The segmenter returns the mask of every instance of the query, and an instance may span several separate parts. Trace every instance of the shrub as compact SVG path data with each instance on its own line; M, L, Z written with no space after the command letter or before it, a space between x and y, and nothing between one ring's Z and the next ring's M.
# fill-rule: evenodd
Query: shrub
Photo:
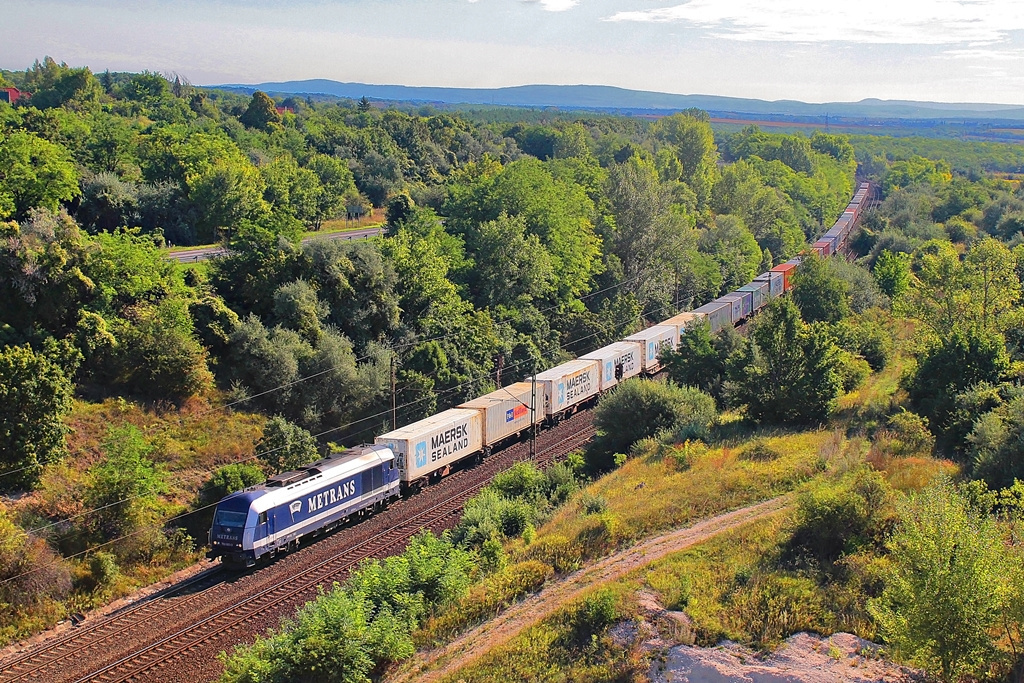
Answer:
M837 369L840 376L843 392L849 392L861 385L871 373L871 366L865 359L855 356L847 351L841 350L838 355L839 361Z
M891 451L894 455L903 457L924 452L930 452L934 445L935 440L928 427L927 419L910 411L903 410L890 417L885 428L892 433Z
M761 440L756 440L739 453L739 459L760 462L764 462L776 460L782 456L780 452L768 445L767 441Z
M543 491L546 481L545 473L532 463L523 461L515 464L509 469L499 473L495 476L489 486L498 493L507 498L532 498Z
M583 551L579 544L560 534L551 534L543 537L531 544L527 552L528 559L539 561L551 566L555 572L562 574L577 570L582 566Z
M599 471L610 469L616 454L628 452L631 446L642 438L654 436L663 430L677 431L687 426L692 434L706 433L716 416L714 399L702 391L689 387L680 387L673 384L636 379L632 379L621 384L615 392L602 398L595 412L594 420L598 435L587 450L587 460L592 469Z
M586 492L580 499L580 506L584 514L598 514L607 510L607 501L604 497Z
M89 569L91 578L96 586L104 586L110 584L119 574L119 568L116 560L116 556L111 553L102 551L98 551L89 558Z
M616 596L610 589L599 589L585 597L573 608L568 613L565 626L567 627L561 638L561 645L572 648L581 648L592 644L596 636L601 634L614 623L617 617Z
M795 524L787 549L789 559L799 565L812 563L828 571L841 556L855 553L866 546L878 548L892 524L894 516L894 498L890 488L881 475L871 470L862 469L834 483L825 484L800 494Z
M417 639L421 646L430 644L434 641L453 636L461 630L493 616L522 596L539 589L552 574L552 568L546 563L535 560L528 560L511 565L487 578L473 587L466 596L436 617L429 619Z

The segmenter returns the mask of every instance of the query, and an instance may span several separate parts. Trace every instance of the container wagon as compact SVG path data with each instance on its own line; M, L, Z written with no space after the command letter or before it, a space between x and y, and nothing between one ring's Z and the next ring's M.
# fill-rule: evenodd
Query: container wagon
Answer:
M678 343L678 328L666 325L655 325L625 338L624 341L632 342L640 344L642 351L641 358L642 372L647 375L653 375L662 368L659 356L663 348L675 349Z
M543 390L545 418L550 425L573 413L588 403L598 395L600 383L598 361L576 359L552 368L536 375L537 386Z
M483 417L481 411L453 408L377 437L374 443L387 447L393 451L397 459L401 484L405 490L419 490L433 478L438 478L449 473L453 465L467 458L482 459L485 454L483 439Z
M642 371L642 348L639 342L629 341L620 341L612 344L580 357L581 360L597 361L599 365L599 391L604 392L621 382L634 376L639 375Z
M541 423L545 418L542 388L532 382L518 382L456 406L460 409L480 411L482 418L482 441L485 449L492 450L505 443L513 441L529 430L531 426Z
M702 306L694 310L694 313L703 315L708 321L712 334L716 333L727 327L732 326L732 310L731 303L716 300Z

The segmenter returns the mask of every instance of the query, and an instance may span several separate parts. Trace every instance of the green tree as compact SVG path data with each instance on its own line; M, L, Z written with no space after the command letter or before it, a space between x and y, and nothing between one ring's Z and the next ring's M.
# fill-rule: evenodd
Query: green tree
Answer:
M200 490L199 499L201 504L215 503L230 494L261 483L265 480L265 476L258 466L247 463L233 463L217 469L203 485Z
M663 430L673 433L685 430L689 436L700 436L706 433L717 414L714 399L699 389L640 379L630 379L620 385L615 392L603 396L594 412L594 422L598 435L588 449L587 458L591 467L598 471L609 469L612 464L612 456L617 453L627 453L632 445L641 439L659 434Z
M825 328L819 325L809 326L802 322L795 304L787 298L778 298L768 305L751 324L749 339L742 351L731 358L728 373L733 386L733 397L738 403L745 404L750 417L758 421L785 423L808 423L821 422L833 412L842 387L838 349Z
M970 447L973 460L971 473L974 478L983 480L993 489L1012 486L1016 480L1024 481L1024 458L1021 453L1024 442L1024 398L1018 397L979 416L966 440L965 446Z
M712 225L702 232L697 244L702 251L709 254L719 263L722 274L721 292L733 291L751 281L756 274L762 258L762 251L753 235L738 217L730 215L720 215L715 217Z
M27 468L13 476L4 477L0 482L5 488L33 482L38 475L42 465L58 460L66 454L65 434L68 430L63 421L72 407L73 385L60 366L44 354L34 352L28 345L0 347L0 405L5 406L0 412L0 456L4 470Z
M869 610L875 618L885 639L911 661L949 681L986 672L995 654L993 631L1000 616L1003 577L1006 565L1002 540L994 522L972 507L948 481L929 487L903 504L900 510L900 521L888 544L891 563L881 596L869 602Z
M26 217L31 209L40 207L56 211L61 201L68 201L80 194L77 173L66 149L30 133L18 131L8 133L0 131L0 219L14 217L20 220Z
M554 291L555 274L551 256L537 236L526 232L526 222L522 216L512 218L502 213L497 220L480 224L474 239L473 265L471 282L475 300L483 307L503 305L515 308L543 299Z
M608 195L614 220L614 231L610 238L610 250L622 266L623 291L634 294L644 306L664 306L671 295L675 276L690 266L687 256L695 250L697 238L692 219L672 208L672 196L669 188L660 184L655 166L635 154L620 165L615 166L610 173Z
M909 288L911 280L911 273L910 269L911 257L907 254L882 250L875 262L873 272L879 287L886 295L894 299L902 295Z
M31 105L40 109L63 107L70 109L80 109L94 106L102 92L102 86L87 67L71 68L65 63L58 64L48 55L41 64L38 60L25 73L25 78L22 88L32 94L30 100Z
M88 519L88 525L99 539L108 540L122 537L133 532L146 522L146 514L166 487L166 473L149 458L154 448L138 428L131 425L110 428L102 444L103 459L89 470L85 504L94 511Z
M971 328L964 330L956 330L946 337L933 342L918 360L917 368L907 381L908 394L915 411L927 417L934 433L940 437L947 437L955 421L956 399L958 394L983 382L997 386L1007 373L1010 366L1002 336Z
M268 470L276 474L284 471L291 470L314 461L318 458L316 442L308 431L280 416L275 416L265 424L262 436L255 447L258 457Z
M239 117L239 121L247 127L265 131L269 131L281 123L281 115L277 112L275 102L265 93L261 91L255 91L252 96L245 112Z
M821 322L836 323L849 315L850 311L849 298L846 283L836 276L829 265L829 261L809 253L803 260L792 277L792 296L804 320L809 323Z
M202 242L214 242L219 236L222 229L231 234L247 220L260 220L267 216L269 207L264 198L265 182L259 171L235 143L223 133L192 132L181 126L165 126L144 137L140 145L140 160L144 178L153 183L170 181L177 184L195 212L194 225L196 239Z
M718 153L708 115L704 111L694 110L687 111L662 118L654 125L654 134L672 145L682 167L681 179L692 189L696 196L698 209L704 209L709 204L717 170Z
M319 229L323 221L334 218L341 214L345 206L346 197L357 191L352 173L344 161L335 157L322 154L314 154L308 163L307 168L317 175L322 191L317 196L315 211L312 222L313 229Z
M725 328L716 335L712 335L708 324L704 323L687 330L685 334L681 336L679 346L675 350L667 349L662 352L661 358L670 379L678 385L696 387L708 393L720 402L724 399L724 382L729 357L739 349L742 343L742 337L731 327Z

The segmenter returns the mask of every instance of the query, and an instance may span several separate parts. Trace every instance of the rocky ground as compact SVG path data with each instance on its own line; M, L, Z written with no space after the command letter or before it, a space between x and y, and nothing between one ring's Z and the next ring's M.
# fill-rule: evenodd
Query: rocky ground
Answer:
M652 660L649 679L652 683L866 683L872 682L907 683L927 680L921 673L892 663L880 657L878 646L851 634L839 633L828 638L801 632L791 637L775 652L765 655L743 646L727 642L713 648L703 648L683 645L662 648L654 641L648 646L662 650Z

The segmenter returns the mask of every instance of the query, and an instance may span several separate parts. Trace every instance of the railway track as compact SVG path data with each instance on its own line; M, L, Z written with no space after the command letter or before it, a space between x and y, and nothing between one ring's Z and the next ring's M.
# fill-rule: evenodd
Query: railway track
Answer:
M254 573L270 578L254 589L234 590L235 597L225 600L223 593L232 593L232 585L213 575L202 575L134 607L122 611L83 630L75 631L0 664L0 683L19 681L100 681L105 683L136 680L198 680L167 665L187 657L206 671L218 665L204 652L210 648L224 649L252 634L253 624L270 613L284 613L316 596L317 587L340 579L363 560L401 552L411 537L423 529L439 531L456 524L464 503L488 483L493 476L515 462L529 458L529 443L519 442L493 455L478 467L460 471L368 522L376 521L379 528L368 533L358 533L366 523L347 527L357 537L322 557L282 571L286 576L273 576L280 563ZM579 414L537 437L536 460L543 467L586 443L594 434L589 413ZM172 634L160 633L160 624L175 624L170 615L180 615ZM302 550L323 550L331 538ZM175 601L168 601L171 594L181 596ZM124 640L135 644L126 648Z

